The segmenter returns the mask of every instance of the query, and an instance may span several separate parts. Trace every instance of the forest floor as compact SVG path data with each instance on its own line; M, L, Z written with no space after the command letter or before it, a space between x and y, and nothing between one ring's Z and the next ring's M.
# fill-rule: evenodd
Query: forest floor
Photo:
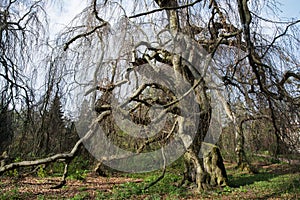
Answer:
M78 178L71 177L67 179L67 185L60 189L48 189L59 183L60 177L49 177L29 176L21 178L17 178L13 176L5 176L0 178L0 199L300 199L300 165L296 164L280 163L271 163L257 162L253 165L258 169L259 173L255 174L251 174L235 170L233 163L225 163L229 179L228 186L225 187L199 193L193 191L193 186L177 187L175 182L179 182L182 177L178 165L167 170L164 178L158 183L144 191L143 188L158 177L161 172L157 172L144 174L126 175L122 175L118 177L96 177L87 172L84 177Z

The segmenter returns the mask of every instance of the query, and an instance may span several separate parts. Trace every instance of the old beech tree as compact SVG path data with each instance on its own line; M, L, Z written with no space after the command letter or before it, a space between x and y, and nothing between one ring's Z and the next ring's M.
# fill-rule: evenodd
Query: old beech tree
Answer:
M81 71L89 75L84 85L82 80L77 79L73 81L86 89L85 96L92 97L98 117L92 122L91 129L83 134L70 153L60 154L40 160L7 165L0 168L0 174L10 169L28 165L37 165L58 160L64 160L66 165L62 183L64 183L68 166L78 151L78 147L92 136L97 124L101 125L107 136L119 146L139 154L161 148L174 138L181 138L184 150L185 170L183 180L195 183L199 190L227 184L227 178L221 154L217 146L204 142L213 118L214 98L216 98L229 119L235 125L237 164L242 167L247 166L244 149L243 123L250 120L268 119L272 123L278 144L284 133L278 124L283 116L278 113L293 110L297 114L288 116L290 120L284 120L288 124L296 120L299 107L299 62L296 56L299 44L299 20L290 20L273 19L279 11L273 1L247 0L163 0L127 1L91 0L88 6L59 37L60 45L59 55L66 58L59 61L66 62L75 73ZM154 120L158 120L164 113L170 116L158 134L150 137L130 137L117 126L113 115L116 111L120 113L129 112L121 117L129 119L135 124L147 126ZM168 77L174 77L174 85L179 87L181 81L190 87L183 87L183 92L179 95L162 83L169 83ZM172 51L163 45L154 45L154 39L165 44L168 39L178 42L182 52ZM192 97L194 109L186 115L187 105L180 103ZM127 101L115 110L118 95L123 95L127 93ZM127 158L110 155L99 159L106 162ZM196 129L189 129L189 123L195 115L198 120L192 126ZM144 85L141 80L143 76L154 81ZM211 147L209 152L201 153L201 147L206 146ZM154 107L158 107L159 111L156 116L151 115ZM237 98L243 105L239 108L235 108ZM265 112L260 114L260 107L263 103ZM192 136L192 140L185 140L184 136ZM156 76L166 80L155 81ZM245 113L238 112L242 108ZM164 72L168 72L165 77Z

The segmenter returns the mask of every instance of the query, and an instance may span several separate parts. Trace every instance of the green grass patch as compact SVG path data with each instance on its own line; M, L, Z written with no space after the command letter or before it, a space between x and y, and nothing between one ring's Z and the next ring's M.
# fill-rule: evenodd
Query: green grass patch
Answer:
M281 163L264 165L258 165L259 173L255 174L249 174L241 171L235 170L232 163L227 165L228 181L228 186L207 191L202 191L199 193L195 193L193 185L187 185L183 187L176 186L182 180L183 164L179 161L167 168L164 178L150 188L146 189L144 188L158 178L162 172L161 170L147 173L133 174L120 174L119 178L121 182L125 182L124 177L143 179L142 183L131 181L121 184L117 184L112 188L106 190L93 188L97 185L88 185L90 176L89 178L88 170L82 169L75 171L72 170L68 180L77 179L86 179L86 182L75 182L81 184L75 188L71 188L74 193L70 199L146 199L150 200L167 199L255 199L300 199L300 172L299 167ZM13 189L0 193L0 200L5 199L22 199L32 197L34 194L24 193L20 193L18 186L14 185ZM0 189L7 187L9 183L2 180L0 183ZM39 199L47 199L50 197L44 194L35 197ZM100 179L104 185L111 180L109 176L106 180L102 178ZM57 193L50 196L59 199L61 194ZM44 177L44 172L41 168L39 178ZM71 186L67 184L68 185L62 189L68 191Z
M170 172L166 172L166 173L163 179L153 186L145 190L144 188L154 181L159 177L161 172L157 171L158 172L131 175L131 177L138 178L143 178L144 182L140 183L136 183L130 182L119 185L114 188L110 196L105 196L106 198L113 199L131 199L137 197L143 197L146 199L160 199L164 196L168 196L171 199L176 199L180 197L184 197L188 194L186 190L182 187L178 187L174 184L181 180L181 177ZM103 197L103 193L99 195Z
M13 199L20 199L20 198L19 194L18 189L14 188L16 189L10 190L12 191L5 192L0 195L0 200Z
M219 191L222 195L243 197L246 193L252 197L250 198L258 198L265 199L272 198L295 199L300 198L300 171L296 172L298 173L286 172L276 173L272 172L273 168L272 167L260 170L258 174L246 174L238 171L232 170L228 170L229 186L224 188L222 191ZM281 164L281 168L289 167L289 165Z
M140 178L145 181L141 183L126 183L115 187L111 193L99 193L99 199L174 199L191 198L200 199L204 198L211 199L221 199L225 197L231 199L246 199L244 198L254 199L258 198L263 199L272 198L295 199L300 198L300 171L298 170L289 170L289 165L282 163L268 166L268 168L260 168L259 173L255 174L248 174L244 172L235 170L233 167L227 169L228 177L228 186L221 188L216 188L210 191L201 192L197 194L191 192L190 188L182 187L177 187L175 183L179 183L182 178L183 166L179 159L179 161L168 168L164 178L158 183L146 190L142 189L160 176L161 171L157 171L149 173L133 174L127 174L123 176L134 178Z

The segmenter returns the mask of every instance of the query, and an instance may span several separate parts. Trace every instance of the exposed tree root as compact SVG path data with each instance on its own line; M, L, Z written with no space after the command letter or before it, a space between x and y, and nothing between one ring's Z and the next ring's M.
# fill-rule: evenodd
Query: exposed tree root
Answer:
M65 164L64 171L61 182L57 185L50 188L53 189L57 189L61 188L66 184L66 180L68 173L68 169L70 162L71 161L66 161Z

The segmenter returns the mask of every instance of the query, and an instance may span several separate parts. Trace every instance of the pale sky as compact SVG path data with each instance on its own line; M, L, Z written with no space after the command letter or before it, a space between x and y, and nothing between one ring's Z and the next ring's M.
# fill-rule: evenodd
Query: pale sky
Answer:
M50 0L46 8L46 11L49 16L50 20L50 31L52 31L53 36L60 31L66 27L76 15L78 15L87 5L87 1L85 0L62 0L52 4Z
M283 10L282 16L292 18L298 18L299 20L300 16L300 11L299 0L282 0L281 2L283 5L281 9Z

